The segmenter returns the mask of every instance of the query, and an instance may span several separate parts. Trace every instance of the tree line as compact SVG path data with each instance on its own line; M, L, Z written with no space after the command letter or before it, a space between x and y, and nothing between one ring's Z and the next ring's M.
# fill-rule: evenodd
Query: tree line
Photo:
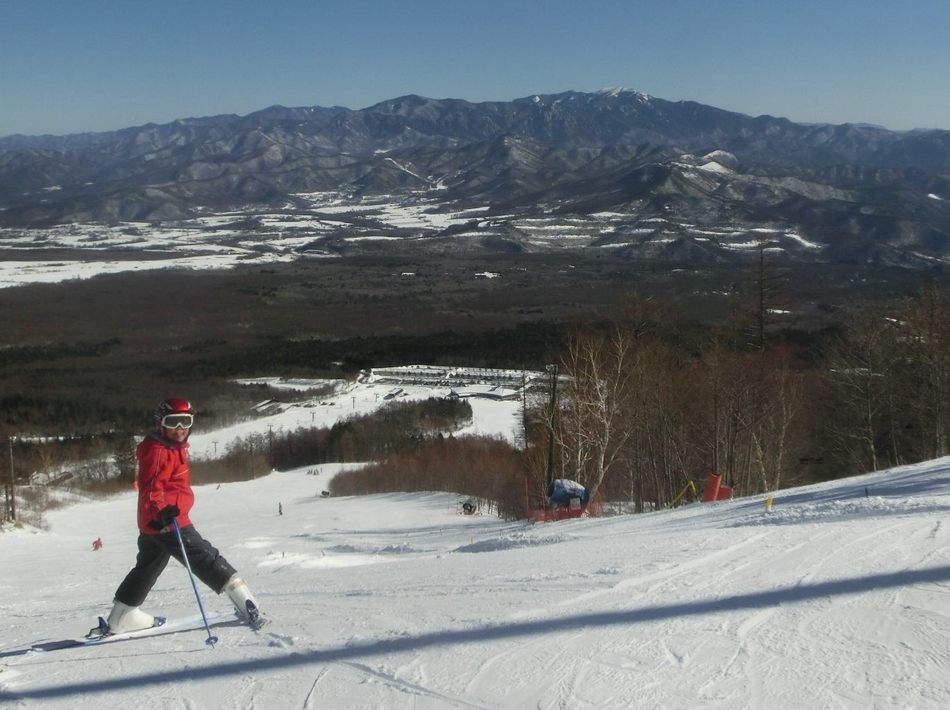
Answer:
M411 452L393 450L369 468L336 476L333 491L346 494L401 490L448 490L473 497L510 517L524 517L543 504L550 478L576 479L602 500L631 502L640 511L668 506L713 470L742 496L950 455L950 298L937 287L928 287L912 298L853 311L841 327L822 334L819 348L803 346L769 326L767 317L744 317L687 343L679 339L682 331L655 303L636 301L610 323L575 328L548 383L526 400L522 447L511 447L501 442L469 439L424 442Z
M710 335L694 352L672 346L664 320L640 305L605 329L575 332L561 360L560 399L553 416L541 417L557 444L557 473L577 480L608 499L633 500L639 508L669 505L686 484L714 470L741 494L752 494L826 478L834 478L938 457L950 453L950 298L936 287L927 287L914 297L886 306L859 309L839 329L826 335L818 352L764 337L746 338L742 328L723 329Z
M781 327L771 283L762 273L755 307L716 327L700 329L676 318L651 299L631 298L610 320L571 327L548 382L526 397L519 444L450 436L472 414L464 400L432 400L422 403L393 403L372 417L346 419L329 428L252 437L234 446L220 460L195 463L196 482L235 480L282 469L333 461L377 462L363 471L338 475L333 484L335 493L438 488L473 497L509 517L521 517L543 503L550 477L575 479L603 500L632 501L639 511L671 505L690 483L715 470L740 496L935 458L950 453L950 299L942 289L929 285L914 296L886 304L851 308L837 327L802 335ZM103 437L75 437L48 444L13 441L10 451L26 470L43 470L67 449L123 460L121 477L132 477L131 435L115 434Z

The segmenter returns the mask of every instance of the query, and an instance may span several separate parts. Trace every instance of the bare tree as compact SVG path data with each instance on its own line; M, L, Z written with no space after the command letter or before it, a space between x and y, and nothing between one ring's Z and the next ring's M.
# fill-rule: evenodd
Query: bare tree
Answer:
M854 458L859 469L875 470L902 462L902 447L898 435L898 414L895 403L895 371L899 361L898 343L901 335L896 319L885 317L881 311L868 311L855 314L842 338L835 344L828 358L828 376L834 389L838 415L835 420L834 431L841 447Z
M761 485L760 491L773 491L780 488L786 469L793 428L797 420L802 398L802 385L791 370L787 353L781 351L767 361L763 370L763 393L757 424L750 433L753 447L753 464L760 477Z
M609 473L621 463L627 443L635 431L629 406L637 372L635 360L634 338L619 327L614 327L608 336L583 334L573 337L561 364L565 375L559 446L565 468L578 474L583 473L584 482L593 498Z
M933 285L924 289L918 297L909 301L901 313L900 328L907 336L901 339L906 348L902 371L904 383L900 389L906 410L914 415L913 429L921 431L918 458L935 458L950 453L950 298Z
M699 438L698 444L704 452L707 466L734 479L741 479L748 466L751 452L748 431L756 417L753 407L756 400L755 379L749 369L749 358L727 348L723 342L716 340L703 355L698 365L701 369L696 395L699 408L696 414L699 420L695 429Z
M754 303L751 309L751 322L749 328L749 346L763 353L767 349L769 337L775 323L777 314L784 311L783 305L784 277L777 267L767 257L770 240L761 236L758 241L758 256L751 287L754 297Z
M789 353L778 347L759 352L739 352L726 346L725 340L715 340L696 364L694 424L689 435L705 466L722 475L744 495L778 488L789 467L789 450L800 421L801 379L791 370Z
M634 501L638 512L644 510L647 500L658 507L668 504L689 480L687 472L693 467L687 413L692 407L691 370L686 363L678 362L668 348L656 341L638 343L636 388L631 388L629 409L636 414L629 419L635 431L629 445L629 498Z

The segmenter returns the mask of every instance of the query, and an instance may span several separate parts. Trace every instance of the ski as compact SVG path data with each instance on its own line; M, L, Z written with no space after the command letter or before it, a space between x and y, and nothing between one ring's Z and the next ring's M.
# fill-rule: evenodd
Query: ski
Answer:
M163 617L154 617L153 626L143 629L115 634L110 633L107 624L103 618L99 616L99 625L95 627L83 638L76 638L37 643L31 646L29 650L44 652L96 644L107 640L118 641L148 635L165 626L167 620Z
M109 642L116 642L151 635L165 626L165 619L161 617L156 617L156 624L148 628L119 634L101 633L92 633L98 631L94 628L90 635L80 638L69 638L35 643L27 647L0 652L0 658L10 656L23 655L30 652L50 652L60 650L94 645Z
M156 624L151 627L134 631L116 634L106 633L107 625L100 618L100 625L92 629L87 636L79 638L69 638L35 643L23 648L0 652L0 658L21 655L31 652L43 653L73 648L85 647L173 633L203 628L204 620L200 615L170 620L156 616ZM240 623L233 610L214 612L208 616L208 621L219 625L230 621Z

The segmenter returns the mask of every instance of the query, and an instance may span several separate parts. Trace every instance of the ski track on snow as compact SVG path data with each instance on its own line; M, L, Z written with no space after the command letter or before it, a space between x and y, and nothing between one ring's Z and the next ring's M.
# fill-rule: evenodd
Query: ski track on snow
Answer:
M204 647L202 630L0 660L0 704L19 710L137 708L419 708L659 708L675 710L752 708L878 710L950 708L950 572L950 533L943 521L950 507L950 460L777 494L774 515L767 515L757 498L699 505L638 516L535 525L456 515L457 497L440 493L319 499L332 468L275 474L255 481L199 489L200 529L243 571L272 621L259 632L222 626L215 649ZM0 620L0 649L75 633L103 609L134 556L134 537L127 534L133 499L129 496L52 512L49 532L0 534L4 573ZM195 614L186 575L171 565L148 600L149 610L173 619ZM91 554L87 543L101 534L105 550Z

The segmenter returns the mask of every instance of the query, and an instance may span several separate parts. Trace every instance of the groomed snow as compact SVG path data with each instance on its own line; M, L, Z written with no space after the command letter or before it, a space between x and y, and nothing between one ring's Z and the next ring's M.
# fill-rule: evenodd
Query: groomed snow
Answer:
M249 482L198 487L195 524L243 573L272 620L259 634L233 625L215 628L219 643L209 648L202 629L46 654L4 656L4 652L43 640L83 634L110 606L113 591L135 558L134 493L51 511L48 530L13 530L0 535L0 705L12 708L345 708L802 708L950 708L950 463L947 459L776 494L770 513L762 496L640 515L534 524L459 514L460 496L441 493L325 498L320 495L340 466L328 465L277 473ZM184 569L172 562L145 603L148 610L174 619L194 615L197 606ZM226 610L227 602L200 588L208 611ZM93 553L90 543L99 536L105 547Z

